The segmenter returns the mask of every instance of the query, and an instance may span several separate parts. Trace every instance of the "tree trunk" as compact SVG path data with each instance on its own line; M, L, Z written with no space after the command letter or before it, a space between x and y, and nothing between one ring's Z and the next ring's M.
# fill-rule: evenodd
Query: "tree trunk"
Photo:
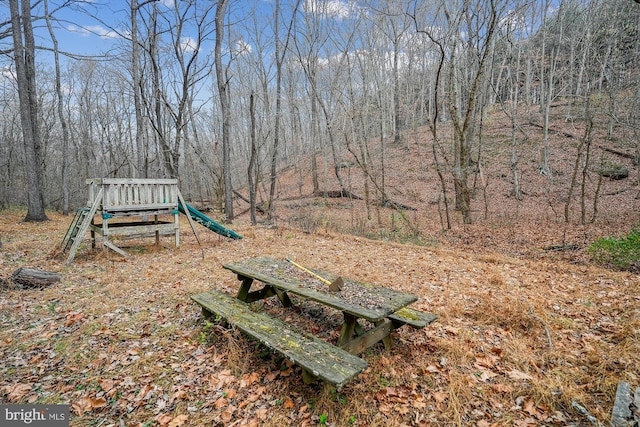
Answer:
M41 154L41 139L39 125L39 111L36 87L35 72L35 45L31 17L30 2L26 0L21 1L22 17L20 15L20 9L19 0L9 0L14 48L14 56L20 105L21 122L24 142L26 173L28 182L27 195L27 203L28 209L25 221L47 221L44 205Z
M55 73L55 87L57 98L57 111L61 126L62 132L62 155L61 172L62 180L61 184L63 196L62 199L62 211L65 216L69 213L69 174L67 169L69 161L69 134L67 121L64 112L63 98L60 71L58 42L52 27L48 10L48 0L44 0L45 17L48 30L53 43L54 51Z
M255 166L257 156L256 133L256 127L254 93L251 91L250 98L250 105L249 103L251 127L250 132L251 151L247 174L248 174L249 202L250 204L250 216L252 225L256 225L256 189L254 180Z
M131 58L132 72L132 81L135 113L136 131L135 136L136 140L137 160L137 175L141 178L147 178L148 174L146 159L146 151L144 141L144 132L143 115L141 97L142 80L139 69L139 64L140 50L137 38L137 19L138 5L137 0L131 0L130 9L131 7L131 32L132 54Z
M285 39L284 46L281 45L279 34L279 26L280 4L279 0L275 1L275 45L276 67L276 104L274 136L274 142L271 160L270 175L269 208L269 216L273 213L275 208L274 204L277 174L276 168L277 164L277 159L281 136L280 131L280 127L282 111L282 98L281 94L282 88L282 66L286 56L292 32L292 28L296 13L301 0L297 0L293 10L292 16Z
M224 33L224 17L229 0L218 0L215 18L216 31L215 54L215 65L218 91L220 99L222 119L223 172L224 188L224 210L227 221L232 221L234 217L233 210L232 178L230 148L230 101L230 96L228 90L227 79L223 71L222 56L222 45Z

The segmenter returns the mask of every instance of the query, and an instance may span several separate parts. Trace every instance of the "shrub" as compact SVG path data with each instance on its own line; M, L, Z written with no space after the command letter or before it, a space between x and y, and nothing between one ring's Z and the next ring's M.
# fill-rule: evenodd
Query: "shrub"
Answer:
M596 240L589 246L588 251L594 262L609 268L640 272L640 227L621 239L611 238L601 238Z

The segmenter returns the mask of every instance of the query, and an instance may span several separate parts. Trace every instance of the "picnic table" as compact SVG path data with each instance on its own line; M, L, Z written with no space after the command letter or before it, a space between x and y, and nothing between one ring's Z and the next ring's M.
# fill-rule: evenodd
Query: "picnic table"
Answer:
M340 291L331 291L327 285L310 274L300 270L286 261L268 257L259 257L222 265L237 275L240 282L239 289L235 298L214 290L193 296L192 299L201 305L205 315L216 314L273 349L285 355L302 367L304 382L311 382L318 377L339 388L366 368L368 363L356 355L381 342L388 348L392 345L391 331L404 325L421 329L436 320L437 316L407 307L418 300L416 296L385 287L344 278L344 283ZM342 312L343 320L336 346L265 313L251 310L249 303L276 296L286 308L294 305L291 296L296 300L309 300ZM328 281L334 281L338 275L315 270L310 271ZM255 289L256 282L262 283L261 287Z

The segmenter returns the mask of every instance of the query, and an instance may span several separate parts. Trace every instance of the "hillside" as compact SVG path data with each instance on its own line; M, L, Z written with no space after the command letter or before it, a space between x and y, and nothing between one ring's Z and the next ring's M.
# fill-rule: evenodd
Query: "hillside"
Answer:
M619 130L617 139L607 140L605 130L593 128L588 166L584 168L584 155L578 165L576 183L568 209L569 221L565 222L565 210L580 142L584 139L585 123L579 120L567 121L565 107L561 104L556 107L551 117L549 134L551 178L539 173L539 159L543 135L537 110L522 114L520 130L517 134L517 166L522 197L519 201L512 195L513 183L511 168L511 123L501 110L491 110L484 119L482 143L476 140L472 149L472 159L477 160L480 151L480 167L471 168L469 183L472 193L473 225L464 225L459 213L455 211L451 169L443 165L443 175L447 185L451 222L451 228L447 230L442 192L432 153L433 137L426 126L405 132L401 145L385 143L383 156L379 140L368 141L370 171L380 188L382 180L381 166L384 162L384 189L389 200L416 210L400 210L376 207L375 185L369 182L370 203L368 217L365 200L314 197L308 157L292 161L279 176L275 218L272 224L296 228L309 232L331 232L351 234L375 239L410 242L422 245L477 251L488 250L527 258L558 257L575 262L588 261L583 249L599 237L622 236L640 224L640 168L632 159L637 148L633 138ZM365 175L358 165L359 147L337 149L339 169L346 190L361 198L365 197ZM320 192L338 192L340 188L334 172L334 164L328 146L324 153L318 155ZM608 164L628 169L629 178L619 180L599 177L597 171ZM241 212L240 219L249 221L246 202L236 198L236 212ZM449 138L446 123L440 133L446 151ZM582 220L581 181L584 181L584 224ZM266 200L266 184L258 192L258 201ZM267 216L258 214L258 220L265 222Z
M603 423L609 419L618 380L640 385L640 275L613 272L590 265L509 255L487 248L471 251L436 245L424 246L372 240L318 229L313 234L286 227L252 227L240 219L233 226L245 239L233 242L200 228L201 247L183 220L181 246L175 249L168 238L160 248L153 247L151 239L122 243L133 256L125 259L112 253L82 251L70 267L50 256L71 219L50 211L51 222L23 224L24 210L9 210L0 214L0 278L6 279L20 266L60 272L62 282L43 290L3 289L0 293L0 401L7 403L72 403L72 426L291 425L379 426L398 425L588 425L587 413ZM439 320L417 333L405 327L395 332L395 346L390 352L379 346L363 355L371 367L338 393L301 383L300 370L267 353L239 333L206 323L189 295L211 288L233 293L237 286L236 277L220 267L223 263L259 255L291 257L316 268L413 293L419 297L416 307L438 314ZM331 314L308 310L301 316L272 302L262 308L275 316L291 318L329 340L336 336ZM533 239L533 227L521 234Z

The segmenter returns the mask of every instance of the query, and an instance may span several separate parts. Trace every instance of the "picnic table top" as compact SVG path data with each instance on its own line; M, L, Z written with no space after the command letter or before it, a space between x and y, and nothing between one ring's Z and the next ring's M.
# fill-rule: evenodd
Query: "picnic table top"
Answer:
M336 292L330 291L328 286L308 273L302 271L286 261L268 257L258 257L222 265L240 276L257 280L268 286L272 286L283 291L318 302L357 317L373 322L381 321L390 315L416 301L416 296L385 287L363 282L356 281L342 276L344 283L342 290ZM330 281L336 280L338 275L310 269L315 273Z

